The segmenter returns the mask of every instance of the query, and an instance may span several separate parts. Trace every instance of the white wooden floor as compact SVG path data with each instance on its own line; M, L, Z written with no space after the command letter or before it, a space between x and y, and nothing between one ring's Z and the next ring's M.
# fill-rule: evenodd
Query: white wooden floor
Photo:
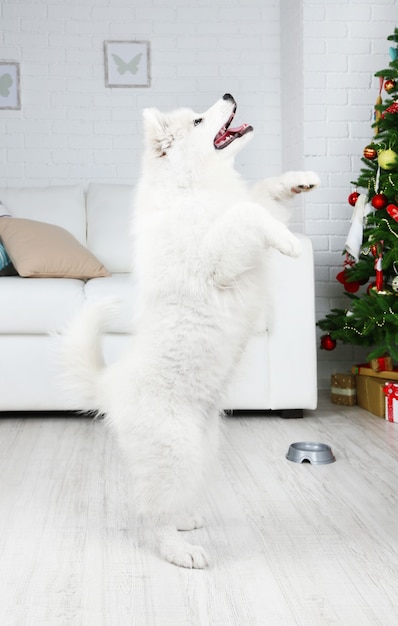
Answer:
M324 626L396 626L398 622L398 424L390 424L357 408L341 408L324 399L316 412L307 413L305 419L283 420L277 417L231 418L226 421L222 443L220 472L209 487L206 528L192 532L192 539L205 547L213 559L208 571L183 570L161 561L147 546L151 538L129 509L126 470L102 422L77 417L7 418L0 421L0 626L133 626ZM290 443L302 440L318 441L331 444L337 462L323 466L293 463L284 458Z

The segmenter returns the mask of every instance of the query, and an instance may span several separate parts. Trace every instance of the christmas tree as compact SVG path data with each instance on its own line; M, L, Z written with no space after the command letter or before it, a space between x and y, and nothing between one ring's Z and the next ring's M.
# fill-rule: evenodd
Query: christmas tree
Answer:
M328 333L321 338L321 348L332 350L338 341L368 347L368 359L389 355L398 362L398 45L398 27L388 39L396 44L389 48L390 61L389 67L374 74L379 78L379 95L376 102L373 140L364 148L362 160L363 165L357 181L352 181L356 189L347 199L354 209L346 244L343 268L335 277L343 285L348 301L346 309L333 308L327 316L318 322L318 326Z

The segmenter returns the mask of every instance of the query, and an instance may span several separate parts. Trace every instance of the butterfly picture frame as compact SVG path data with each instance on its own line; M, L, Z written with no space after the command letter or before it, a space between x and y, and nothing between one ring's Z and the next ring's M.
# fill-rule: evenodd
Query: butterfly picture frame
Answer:
M105 83L106 87L150 87L151 82L150 65L150 45L148 41L104 41L104 48L105 72Z
M21 109L20 90L20 78L19 63L12 61L0 61L0 109L18 110Z

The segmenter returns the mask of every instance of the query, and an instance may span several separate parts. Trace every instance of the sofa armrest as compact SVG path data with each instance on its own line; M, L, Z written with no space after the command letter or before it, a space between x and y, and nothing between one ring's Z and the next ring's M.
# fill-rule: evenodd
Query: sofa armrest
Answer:
M296 260L283 255L275 250L271 250L267 290L271 294L272 310L268 325L269 341L269 385L271 409L296 409L300 408L315 409L317 404L317 368L315 310L314 265L312 243L306 235L298 235L302 245L302 254Z

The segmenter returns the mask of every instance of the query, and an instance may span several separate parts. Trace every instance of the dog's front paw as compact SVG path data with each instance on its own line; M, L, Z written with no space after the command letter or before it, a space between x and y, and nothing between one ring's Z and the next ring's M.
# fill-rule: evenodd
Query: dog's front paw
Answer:
M295 258L301 255L302 249L301 243L298 238L289 231L288 230L284 237L274 242L272 247L276 248L278 250L283 254Z
M292 235L290 241L289 239L286 243L285 250L281 249L282 253L291 257L295 258L299 257L302 251L302 247L301 243L298 238L293 235Z
M292 193L296 193L307 192L312 190L320 185L320 178L315 172L311 171L299 171L297 172L291 172L287 173L289 179L288 183Z
M292 257L298 257L301 253L301 244L298 238L283 224L275 220L272 226L267 229L266 244L270 247L277 249L283 254Z

